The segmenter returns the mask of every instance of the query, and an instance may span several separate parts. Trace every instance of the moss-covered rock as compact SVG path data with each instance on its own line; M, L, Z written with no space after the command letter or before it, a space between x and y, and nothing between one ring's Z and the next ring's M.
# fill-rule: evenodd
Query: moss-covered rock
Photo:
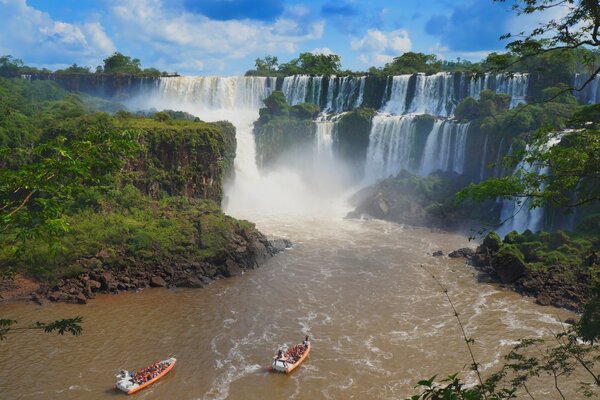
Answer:
M338 122L334 140L334 150L338 156L345 160L352 162L360 171L365 162L372 122L372 120L376 113L375 109L367 108L357 108L343 115Z
M492 259L492 266L495 272L503 283L511 283L515 281L526 274L526 268L523 254L515 245L509 244L503 244L500 248L497 254Z
M497 252L500 248L502 244L502 240L501 239L497 233L492 231L487 234L483 241L481 246L484 251L488 251L492 253L493 253Z

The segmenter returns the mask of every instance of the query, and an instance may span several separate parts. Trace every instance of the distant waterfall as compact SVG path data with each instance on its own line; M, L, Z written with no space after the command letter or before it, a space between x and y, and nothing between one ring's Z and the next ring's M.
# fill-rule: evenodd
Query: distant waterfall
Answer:
M433 75L417 74L416 79L416 84L414 96L408 110L410 113L427 114L438 116L448 116L453 113L456 100L454 93L454 74L442 72Z
M517 198L513 200L503 200L503 204L501 214L501 221L506 221L498 230L498 234L505 235L513 230L521 233L528 229L534 232L538 232L544 228L544 207L537 207L529 210L530 200L526 198ZM536 165L532 165L523 160L521 160L516 167L513 174L534 172L538 175L547 175L550 169L546 166ZM546 150L560 142L561 136L559 135L552 139L544 145L542 151ZM541 192L544 188L543 184L538 188ZM525 149L528 150L529 146Z
M600 75L596 75L594 79L585 86L582 91L575 90L573 93L578 100L582 104L595 104L600 103ZM589 75L585 74L576 74L574 80L574 88L577 89L581 88L589 78Z
M328 113L345 111L362 106L362 104L366 80L366 76L358 77L345 76L343 77L337 77L334 75L329 77L329 83L327 95L327 102L323 110L323 111Z
M508 220L498 230L498 234L505 235L513 230L521 233L528 229L533 232L537 232L543 229L543 225L544 207L539 207L529 210L530 201L522 198L513 200L504 200L501 213L501 221ZM548 173L548 168L533 167L522 160L515 169L515 172L521 170L527 172L534 172L538 174L543 175Z
M316 127L316 133L315 142L317 162L321 164L325 163L328 164L332 162L334 158L333 151L333 132L335 127L336 121L333 121L322 118L315 121Z
M158 88L159 93L163 99L178 103L187 111L191 108L191 112L201 117L203 112L219 110L250 110L258 112L259 108L264 107L263 100L275 89L275 78L263 77L170 77L166 78L160 78Z
M420 171L420 175L426 175L439 170L445 172L452 171L462 175L464 168L467 136L469 123L455 123L451 121L436 121L432 130L427 139L423 153Z
M400 115L405 113L428 114L440 117L448 117L452 116L458 103L468 96L478 99L482 90L489 90L510 95L511 99L509 107L513 108L522 103L526 103L526 99L529 83L529 75L520 73L510 74L492 74L488 73L478 76L474 76L464 73L459 74L446 72L442 72L431 75L421 73L413 75L399 75L391 77L391 87L389 91L389 98L384 98L384 103L379 112L396 115Z
M417 128L415 116L411 115L397 116L388 116L379 114L374 117L369 141L365 171L366 178L371 181L395 175L403 169L422 175L426 175L439 170L443 172L455 172L460 174L464 173L465 156L469 123L458 123L446 120L436 120L428 136L422 153L415 151L415 139Z
M400 75L392 77L392 83L390 95L389 99L383 107L381 111L387 113L398 115L404 114L406 111L406 104L407 100L408 86L411 75Z
M507 94L511 96L509 107L513 108L520 104L525 103L529 84L529 74L523 73L516 73L512 74L500 73L496 74L486 73L479 76L474 76L469 79L468 88L467 92L469 96L478 99L482 90L491 90L497 93Z
M486 135L485 138L482 154L482 159L480 169L479 177L480 181L483 181L485 177L487 165L486 166L487 162L488 140L488 135Z
M373 181L395 175L403 169L411 169L411 153L413 145L416 128L412 116L392 116L376 115L373 119L367 152L365 171L365 175L368 180Z
M310 75L296 75L284 78L282 87L282 91L287 99L288 104L293 105L301 103L306 102L309 86L311 79ZM309 97L313 97L314 96L313 92Z
M263 100L270 95L275 88L276 79L267 77L166 77L160 79L154 89L154 95L145 94L134 100L136 106L140 108L172 109L185 111L194 115L205 121L229 120L236 126L237 148L235 162L236 173L246 177L248 181L258 178L259 174L256 162L256 153L254 136L252 132L252 124L258 117L258 110L264 106Z
M347 76L339 77L334 75L326 76L295 75L283 78L282 90L289 105L294 105L306 102L312 103L321 107L323 112L330 113L337 113L349 110L358 107L362 105L366 80L365 76L359 77ZM327 93L324 93L325 82L327 82Z

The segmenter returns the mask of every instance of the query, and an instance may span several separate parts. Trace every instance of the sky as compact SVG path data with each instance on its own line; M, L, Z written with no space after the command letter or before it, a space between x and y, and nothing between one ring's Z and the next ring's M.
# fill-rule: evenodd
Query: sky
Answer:
M343 69L361 71L373 66L379 67L407 51L435 54L442 59L451 60L458 58L479 61L492 51L502 51L505 44L498 39L502 34L534 26L540 22L527 17L519 17L510 9L511 1L499 3L489 0L244 0L0 0L0 54L22 59L26 64L53 69L63 68L74 63L94 68L115 51L140 59L143 66L186 75L240 75L254 67L255 60L269 55L277 56L280 63L287 62L302 52L308 52L340 55Z

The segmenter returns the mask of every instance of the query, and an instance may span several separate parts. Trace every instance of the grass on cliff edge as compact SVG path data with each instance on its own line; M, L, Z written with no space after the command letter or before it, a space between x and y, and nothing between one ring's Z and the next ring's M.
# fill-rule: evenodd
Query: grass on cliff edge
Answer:
M104 194L92 191L86 193L86 199L79 199L80 204L94 204L74 212L69 218L70 230L57 241L50 243L42 238L29 240L22 253L15 258L9 256L6 251L0 249L0 263L17 266L18 270L35 279L52 283L59 279L77 276L89 268L100 267L100 261L95 257L102 251L102 264L117 268L126 268L130 266L152 266L159 263L183 261L188 262L221 259L232 234L254 230L254 225L247 221L237 220L222 213L219 206L212 201L177 197L165 197L158 201L151 200L136 188L129 185L120 190L114 190Z

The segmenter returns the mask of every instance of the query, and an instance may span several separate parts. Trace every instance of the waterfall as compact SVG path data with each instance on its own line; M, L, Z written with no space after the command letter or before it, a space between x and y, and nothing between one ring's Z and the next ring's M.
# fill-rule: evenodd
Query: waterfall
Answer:
M513 230L521 233L528 229L534 232L538 232L544 228L544 207L537 207L533 209L529 209L531 202L529 198L516 198L512 200L507 199L503 201L501 216L501 221L506 221L498 230L498 234L505 235ZM512 175L520 175L534 172L538 175L547 175L549 172L549 167L544 165L533 165L522 159L517 165ZM562 135L557 135L541 147L540 151L546 151L551 147L560 142ZM541 184L538 190L543 191L545 184ZM526 152L530 150L529 144L526 148Z
M526 103L526 98L529 80L529 74L516 73L511 76L504 74L496 74L496 93L504 93L510 95L511 99L509 107L513 108L522 103Z
M581 91L575 90L573 93L578 100L580 104L595 104L600 103L600 75L596 75L592 81L590 81ZM574 88L577 89L581 88L589 78L589 75L585 74L576 74L574 80Z
M456 103L456 99L454 95L454 77L453 73L441 72L433 75L417 74L415 93L408 109L410 113L427 114L438 116L449 116L453 113Z
M158 79L158 85L152 85L153 93L144 93L129 103L135 108L141 108L172 109L185 111L207 121L228 120L236 126L237 147L235 161L236 174L247 177L249 181L257 179L259 175L255 160L256 154L254 136L252 132L252 124L258 117L258 110L264 106L263 101L275 88L276 79L268 77L167 77Z
M480 181L483 181L485 177L486 170L487 156L488 140L488 136L486 135L483 148L481 165L480 169L480 173L479 175Z
M466 146L469 123L457 123L450 121L436 121L432 130L428 136L423 153L421 165L419 172L422 175L428 175L439 170L445 172L453 171L462 175L464 168Z
M456 124L456 135L453 161L452 170L459 174L463 174L464 170L465 160L467 141L468 132L470 123L463 123L459 124Z
M365 170L365 176L368 181L373 181L395 175L403 169L411 169L411 153L414 142L416 127L414 123L414 117L409 115L403 116L394 116L376 115L373 119L372 126L369 138Z
M307 101L307 95L309 88L309 84L312 78L308 75L295 75L293 76L285 77L283 81L282 90L287 100L288 104L293 105L303 103Z
M336 122L336 121L329 120L325 117L321 117L315 121L316 127L316 133L315 142L317 162L320 164L331 164L333 160L333 132Z
M498 229L498 233L503 236L514 230L520 233L528 229L533 232L537 232L543 229L543 224L544 208L540 207L529 209L530 199L518 198L513 200L504 200L501 213L501 221L507 221ZM533 167L522 160L516 167L515 172L522 171L526 173L530 172L534 172L540 175L544 175L548 173L548 168Z
M411 75L400 75L392 77L392 83L390 95L389 99L382 108L381 112L399 115L404 114L406 110L406 106L408 87L409 82Z
M323 111L327 113L337 113L350 110L350 109L358 107L363 104L364 90L367 77L363 76L357 78L349 76L339 77L333 75L329 77L329 81L326 104Z
M501 73L495 74L487 73L477 76L471 76L468 85L468 92L469 96L478 99L482 90L491 90L496 92L510 95L512 97L508 108L513 108L520 104L525 103L529 84L529 74L525 73L515 73L513 74Z

